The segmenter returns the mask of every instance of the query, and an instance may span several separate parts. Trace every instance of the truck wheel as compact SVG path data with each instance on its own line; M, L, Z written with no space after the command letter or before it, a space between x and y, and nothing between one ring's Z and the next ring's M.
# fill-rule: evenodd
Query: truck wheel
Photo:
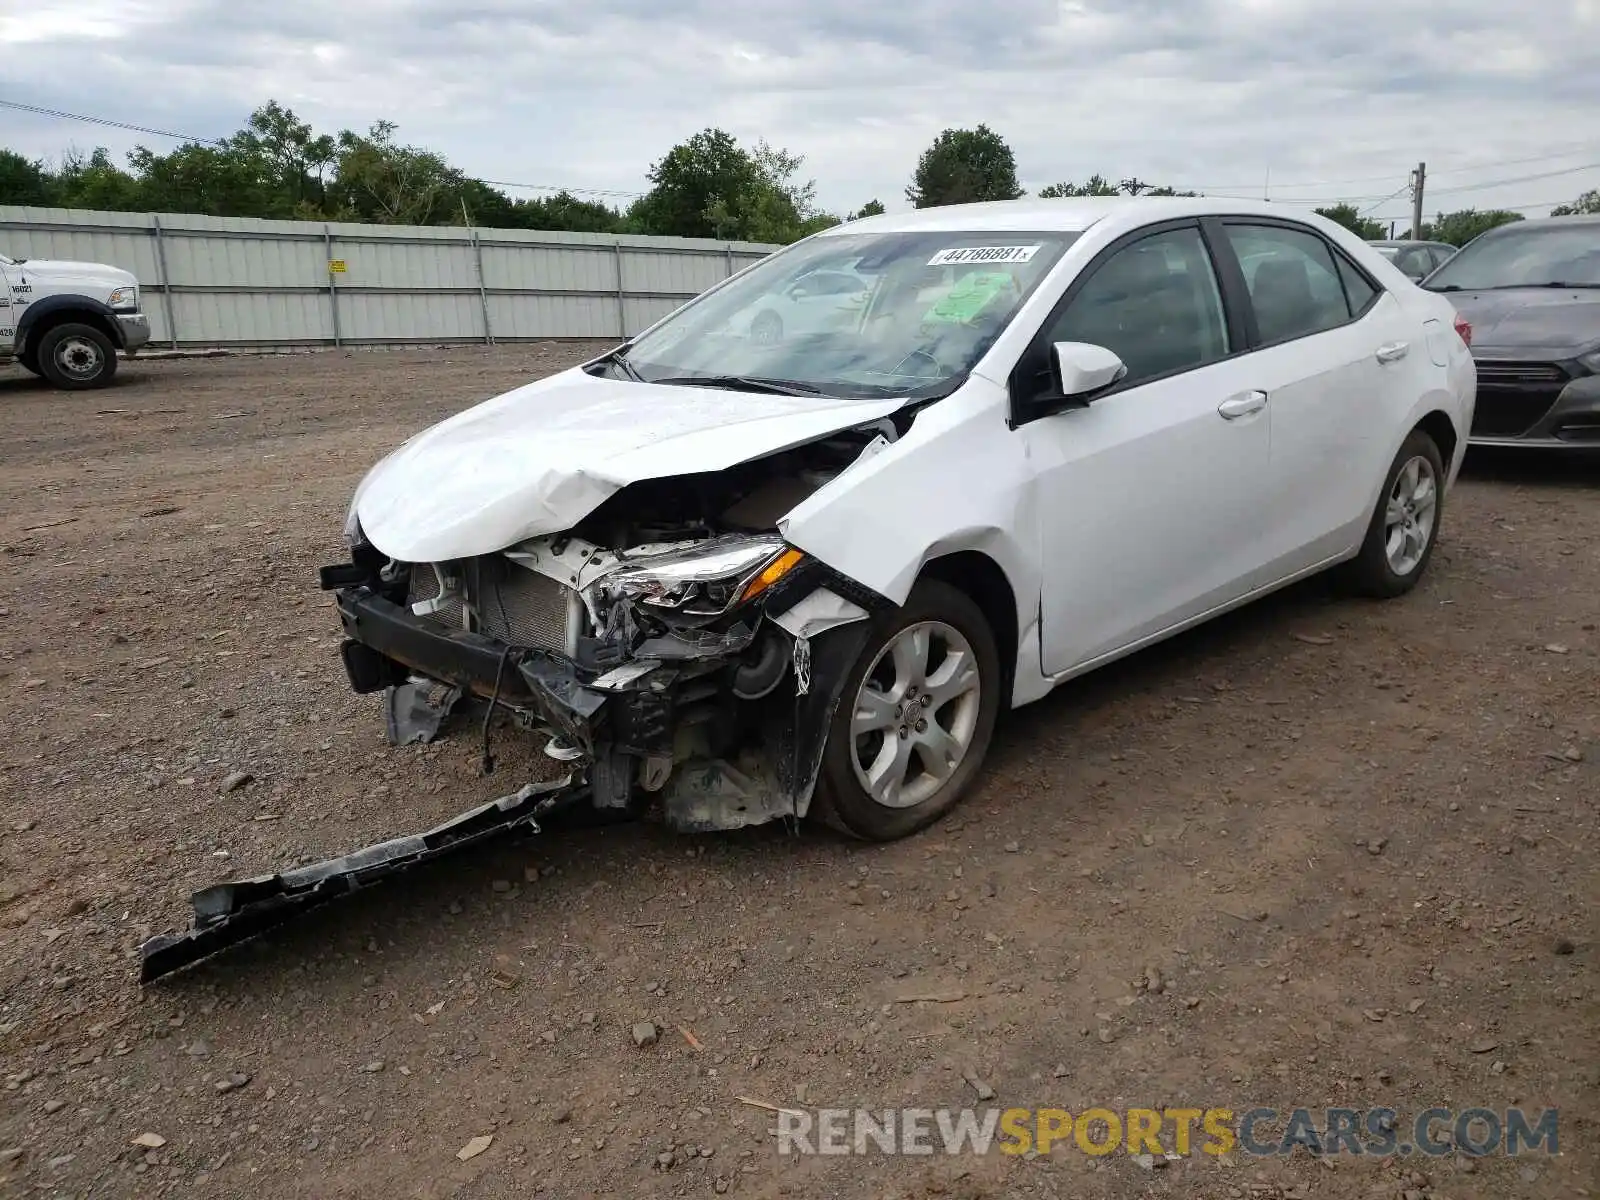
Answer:
M42 372L34 352L26 351L17 357L16 362L26 370L37 376L41 376Z
M115 347L103 332L87 324L70 323L51 327L40 338L37 351L40 374L55 387L66 390L82 390L106 386L115 375L117 364Z
M902 838L929 825L958 803L985 758L1001 701L1001 673L997 644L982 611L966 594L940 581L919 582L903 607L875 619L872 635L846 678L824 752L817 799L819 816L840 831L867 840L883 842Z

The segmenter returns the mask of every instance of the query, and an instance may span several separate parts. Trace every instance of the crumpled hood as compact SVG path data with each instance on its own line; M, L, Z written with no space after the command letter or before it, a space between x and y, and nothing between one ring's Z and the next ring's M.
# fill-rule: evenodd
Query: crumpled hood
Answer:
M1543 288L1511 288L1443 294L1473 326L1473 350L1488 357L1541 358L1556 360L1577 356L1600 343L1600 290Z
M421 433L371 470L356 491L354 508L365 537L385 555L405 562L438 562L496 552L525 539L569 529L622 487L641 480L720 470L889 415L906 401L793 397L598 378L574 368L474 406Z

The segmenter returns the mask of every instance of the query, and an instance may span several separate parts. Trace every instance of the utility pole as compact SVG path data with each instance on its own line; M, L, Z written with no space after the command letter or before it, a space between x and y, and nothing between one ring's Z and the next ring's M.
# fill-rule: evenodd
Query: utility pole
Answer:
M1421 240L1422 236L1424 193L1426 162L1419 162L1412 176L1413 206L1412 240Z

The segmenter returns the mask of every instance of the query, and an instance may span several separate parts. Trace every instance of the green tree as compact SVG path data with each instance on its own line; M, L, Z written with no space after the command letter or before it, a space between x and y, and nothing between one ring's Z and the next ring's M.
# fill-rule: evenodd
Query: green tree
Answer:
M1039 198L1102 197L1116 196L1120 194L1119 189L1100 174L1095 174L1082 184L1067 182L1054 183L1040 189L1037 194Z
M76 150L70 150L63 157L62 164L54 177L59 202L63 207L117 211L139 211L143 206L139 181L132 175L120 169L111 161L109 151L103 147L98 147L87 156Z
M1195 196L1199 194L1191 191L1180 192L1168 186L1155 187L1134 177L1114 184L1102 175L1096 173L1083 183L1061 182L1050 184L1038 191L1039 198L1101 197L1128 196Z
M331 135L316 135L310 126L274 100L270 100L252 113L246 128L229 139L229 149L261 162L280 195L277 203L280 208L285 200L290 210L321 211L326 201L326 175L338 157L338 143Z
M364 136L345 130L339 134L337 168L329 199L336 203L338 217L388 224L421 225L456 222L459 216L466 178L434 152L394 142L395 123L378 120Z
M266 216L287 218L294 215L294 209L272 180L265 160L255 153L197 144L186 144L162 156L140 145L127 156L137 183L138 205L151 211L205 214L219 216Z
M1342 203L1331 206L1314 209L1316 213L1344 227L1367 241L1384 239L1387 235L1387 227L1380 222L1364 217L1354 205L1349 203Z
M1592 189L1579 196L1574 202L1554 207L1551 211L1550 216L1600 215L1600 190Z
M921 155L906 197L916 209L972 202L1016 199L1024 194L1018 180L1014 155L1007 143L989 127L981 124L974 129L945 129Z
M673 148L647 172L652 189L630 207L624 223L631 231L646 234L787 243L838 222L836 218L815 207L815 182L797 178L804 159L762 141L748 151L724 130L706 129Z
M43 162L30 160L10 150L0 150L0 199L9 204L32 206L50 206L56 204L58 198L55 180Z
M534 230L553 230L600 233L615 233L622 227L622 216L616 209L601 203L583 200L566 191L561 191L552 195L531 200L517 200L513 207L511 224L518 228Z
M886 210L884 205L875 198L868 202L860 209L847 215L845 221L852 221L883 214Z
M1421 233L1424 240L1436 241L1460 247L1492 228L1524 219L1521 214L1504 210L1479 211L1474 209L1466 209L1446 214L1442 213L1437 216L1434 222L1424 225Z

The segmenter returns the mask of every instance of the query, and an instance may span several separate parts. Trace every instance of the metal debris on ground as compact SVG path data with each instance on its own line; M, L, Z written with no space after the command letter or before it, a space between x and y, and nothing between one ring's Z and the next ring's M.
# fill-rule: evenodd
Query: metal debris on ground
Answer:
M497 836L540 832L538 820L587 800L588 785L570 776L558 781L528 784L517 792L471 810L423 834L400 837L318 863L275 874L222 883L193 893L194 925L187 933L155 935L141 946L141 983L147 983L192 965L225 948L249 941L299 914L377 882L393 874Z

